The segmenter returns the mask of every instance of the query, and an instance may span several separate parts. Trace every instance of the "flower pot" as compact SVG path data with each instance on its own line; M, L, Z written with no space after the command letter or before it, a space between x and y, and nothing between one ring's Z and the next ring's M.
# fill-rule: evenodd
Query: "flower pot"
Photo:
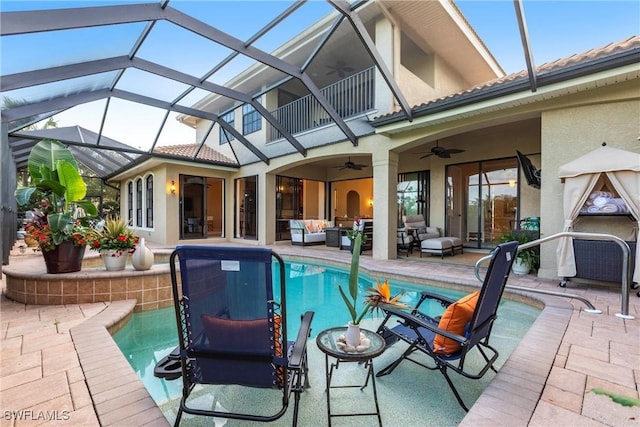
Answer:
M136 270L146 270L150 269L154 262L154 255L152 251L146 246L144 238L140 238L139 242L135 251L132 255L131 261L133 266Z
M347 327L346 336L346 344L350 346L357 347L360 345L360 325L355 325L351 322L349 322Z
M54 250L45 252L43 254L47 270L47 273L52 274L76 272L81 270L83 257L85 252L85 246L77 246L73 244L73 241L63 241L60 245L56 246Z
M516 257L513 264L512 269L513 273L519 275L524 275L528 274L530 270L530 266L520 258Z
M38 241L34 238L28 235L25 235L24 237L24 241L28 247L37 247L38 245Z
M127 262L128 254L129 253L121 251L115 250L104 250L100 252L103 261L105 265L106 270L111 271L115 271L124 270Z

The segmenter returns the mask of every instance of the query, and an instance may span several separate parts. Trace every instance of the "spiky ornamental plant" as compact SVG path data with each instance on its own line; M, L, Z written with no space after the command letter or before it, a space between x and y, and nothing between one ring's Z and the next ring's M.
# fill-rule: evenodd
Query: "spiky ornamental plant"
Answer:
M359 223L357 220L354 224L355 233L353 233L354 237L351 242L353 246L351 264L349 279L349 297L345 292L341 286L339 286L340 293L349 311L354 325L358 325L370 307L370 303L366 303L359 315L357 312L358 280L359 266L359 262L362 240L362 232L359 228Z

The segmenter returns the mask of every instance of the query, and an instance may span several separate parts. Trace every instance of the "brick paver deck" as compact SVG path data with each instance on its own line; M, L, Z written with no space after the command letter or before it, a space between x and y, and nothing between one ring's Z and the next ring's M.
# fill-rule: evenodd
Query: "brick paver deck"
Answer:
M598 315L586 313L583 304L575 300L521 293L519 298L532 298L544 304L544 311L461 423L469 426L496 425L549 426L600 425L623 426L640 424L640 406L626 407L614 402L607 396L591 392L597 389L638 399L640 378L640 299L630 292L630 313L636 319L630 320L614 316L621 311L620 289L616 287L571 285L565 289L557 287L557 282L539 279L532 275L522 276L511 275L509 284L584 295L604 313ZM134 301L56 306L23 305L6 299L3 293L0 303L0 390L1 426L70 425L84 426L115 425L139 426L168 424L146 390L109 336L108 329L125 320L134 306ZM384 272L386 276L395 274L466 286L479 286L470 266L433 263L413 257L382 261L363 255L360 266L374 272ZM339 262L349 262L345 252L323 247L303 248L279 245L274 248L283 255L294 256L304 255ZM12 264L19 263L22 255L16 254L11 259Z

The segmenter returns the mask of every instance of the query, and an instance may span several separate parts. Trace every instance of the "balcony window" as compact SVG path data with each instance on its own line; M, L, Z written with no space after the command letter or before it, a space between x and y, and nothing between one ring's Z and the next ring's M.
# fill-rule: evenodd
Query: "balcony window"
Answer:
M243 113L243 135L247 135L257 131L261 129L262 121L260 115L251 104L245 104L242 109Z
M220 129L219 144L222 145L227 143L230 141L235 139L233 135L228 132L221 126ZM235 117L235 112L231 111L220 118L227 123L232 127L234 127Z

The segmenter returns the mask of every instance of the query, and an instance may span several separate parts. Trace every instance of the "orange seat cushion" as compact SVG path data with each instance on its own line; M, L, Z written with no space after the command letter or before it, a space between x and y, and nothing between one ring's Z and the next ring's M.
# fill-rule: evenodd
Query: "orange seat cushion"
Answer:
M443 330L459 335L464 336L464 331L466 326L470 321L474 312L479 296L479 291L474 292L465 296L454 303L448 306L441 318L438 327ZM433 344L433 348L435 353L450 355L459 351L461 347L459 343L451 339L446 338L436 333Z

